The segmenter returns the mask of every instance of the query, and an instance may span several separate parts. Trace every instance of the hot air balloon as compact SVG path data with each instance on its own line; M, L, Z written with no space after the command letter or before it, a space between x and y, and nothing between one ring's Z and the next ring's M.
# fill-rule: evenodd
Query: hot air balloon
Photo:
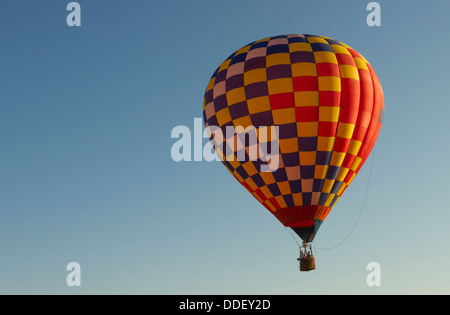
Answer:
M269 211L286 227L291 228L303 241L305 249L314 239L322 223L360 170L373 148L382 124L384 109L384 100L382 88L374 70L364 57L346 44L323 36L291 34L265 38L251 43L234 52L215 71L207 86L203 102L203 119L215 151L231 174ZM269 155L268 150L255 149L260 154L255 158L251 151L256 146L245 142L255 134L259 142L267 145L276 142L278 151ZM278 167L261 170L274 156ZM266 127L276 127L275 132L261 132ZM261 135L269 133L272 137L268 140ZM235 133L226 132L235 127Z

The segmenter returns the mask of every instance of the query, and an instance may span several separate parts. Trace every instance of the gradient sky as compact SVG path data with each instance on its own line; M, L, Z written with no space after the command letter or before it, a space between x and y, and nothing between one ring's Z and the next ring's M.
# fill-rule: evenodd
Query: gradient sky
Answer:
M0 148L0 293L112 294L117 293L182 294L450 294L450 232L449 189L450 82L448 61L450 26L448 1L381 1L381 27L369 27L366 23L368 1L234 0L144 1L80 0L82 27L71 28L66 25L66 1L56 0L38 1L11 0L0 3ZM174 126L183 125L193 128L194 117L202 117L203 92L215 68L236 49L264 37L291 33L323 35L348 44L367 58L379 76L384 90L386 108L383 125L373 154L321 227L315 241L317 270L306 274L298 271L297 246L288 231L240 185L219 162L173 162L170 153L174 141L170 135ZM71 260L81 264L81 287L68 287L66 266ZM381 287L369 287L366 283L368 262L378 262L381 266ZM368 183L369 191L361 216L353 232L345 239L358 218Z

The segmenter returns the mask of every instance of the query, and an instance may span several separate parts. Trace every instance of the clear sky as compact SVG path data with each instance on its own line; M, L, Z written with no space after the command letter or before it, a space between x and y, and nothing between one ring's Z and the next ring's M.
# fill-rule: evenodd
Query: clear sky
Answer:
M450 66L448 62L450 26L448 1L381 1L381 27L369 27L366 23L368 1L232 0L145 1L81 0L81 27L69 27L66 23L68 1L54 0L39 1L9 0L0 3L0 195L0 293L42 293L255 294L450 294L449 166ZM218 65L234 51L251 42L265 37L291 33L323 35L348 44L367 58L379 76L384 90L386 111L374 153L323 224L315 240L317 270L306 274L298 272L298 247L287 230L238 183L219 162L174 162L171 156L171 130L180 124L193 128L194 118L202 117L203 94L210 77ZM68 287L66 265L73 260L81 265L81 287ZM366 265L377 261L381 267L381 287L368 287ZM361 216L350 236L342 243L358 218L368 183L369 190ZM369 183L369 171L373 159L372 174Z

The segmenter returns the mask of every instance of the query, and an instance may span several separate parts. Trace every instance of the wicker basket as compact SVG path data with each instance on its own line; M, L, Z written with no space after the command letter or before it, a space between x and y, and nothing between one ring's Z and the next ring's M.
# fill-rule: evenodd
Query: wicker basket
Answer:
M313 256L309 255L310 256L305 257L300 260L300 271L307 271L314 270L315 268L315 260Z

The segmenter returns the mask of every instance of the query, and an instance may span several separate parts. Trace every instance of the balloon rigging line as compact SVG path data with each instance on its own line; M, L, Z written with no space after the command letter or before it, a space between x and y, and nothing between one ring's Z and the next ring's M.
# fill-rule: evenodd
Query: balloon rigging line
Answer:
M343 244L349 237L353 232L357 225L359 221L365 205L367 196L368 194L370 183L372 175L373 166L375 151L375 147L374 145L372 152L372 158L367 185L362 205L357 218L353 226L349 232L344 238L344 239L335 245L330 247L324 248L317 247L315 246L311 246L315 249L320 250L328 250L333 249ZM299 247L301 247L300 245L293 234L291 233L290 228L286 227L290 234Z
M289 227L285 227L288 231L291 236L297 244L299 248L301 247L299 243L293 234L290 228Z
M362 205L357 218L353 226L349 232L342 241L335 245L330 247L325 248L321 248L314 246L312 246L316 249L321 250L328 250L333 249L339 246L345 242L353 232L357 225L359 221L365 205L370 185L374 161L375 151L375 145L372 152L372 158L371 165L369 173L369 176L365 193Z

